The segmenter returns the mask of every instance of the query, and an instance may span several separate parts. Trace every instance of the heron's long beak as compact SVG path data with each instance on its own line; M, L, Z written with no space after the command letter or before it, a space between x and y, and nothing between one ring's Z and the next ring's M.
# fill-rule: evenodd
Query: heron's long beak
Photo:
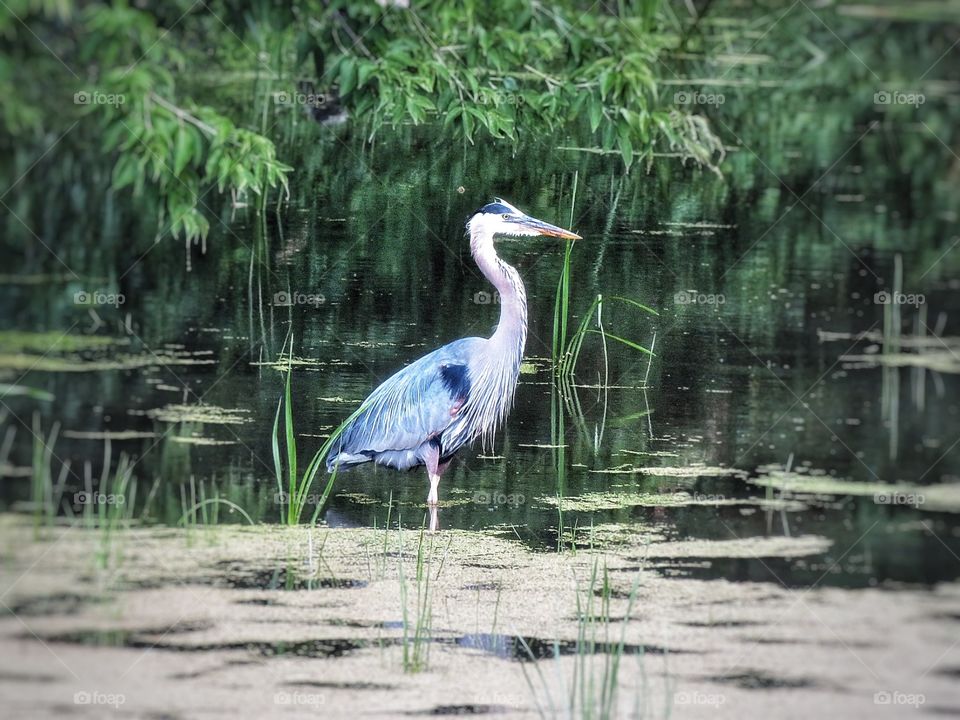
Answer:
M526 216L513 221L524 227L535 231L544 236L555 237L576 240L583 238L577 234L562 228L528 216Z

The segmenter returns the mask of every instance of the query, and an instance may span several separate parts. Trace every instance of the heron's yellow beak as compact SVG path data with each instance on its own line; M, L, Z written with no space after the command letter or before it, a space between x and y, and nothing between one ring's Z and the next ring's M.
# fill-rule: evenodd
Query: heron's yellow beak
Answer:
M568 230L562 228L531 217L525 217L515 221L519 224L527 228L535 231L544 236L561 238L573 240L583 239L581 236Z

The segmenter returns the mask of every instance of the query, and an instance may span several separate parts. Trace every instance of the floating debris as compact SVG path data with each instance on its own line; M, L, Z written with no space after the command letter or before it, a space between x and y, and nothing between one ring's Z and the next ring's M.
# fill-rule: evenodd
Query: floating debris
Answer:
M747 506L789 511L793 512L806 509L807 505L801 502L753 497L749 498L729 498L721 495L691 494L684 491L659 493L623 492L594 492L570 497L542 496L537 499L546 505L554 507L560 505L563 511L587 512L623 509L633 507L733 506Z
M956 374L960 373L960 355L950 350L927 350L922 353L881 353L869 355L841 355L839 359L847 369L882 366L895 367L916 367L928 369L939 372Z
M818 339L821 343L830 342L868 341L872 343L857 354L848 353L840 356L839 360L845 369L871 368L880 366L893 367L920 367L944 373L960 373L960 337L942 336L938 334L922 335L897 335L895 352L884 352L884 345L892 339L880 332L874 331L856 334L818 330ZM916 352L903 352L912 349Z
M242 408L226 408L210 405L186 405L172 404L161 408L145 411L147 416L158 421L171 423L192 422L211 424L235 425L253 422L250 416L250 410Z
M126 430L116 431L79 431L65 430L62 435L66 438L86 440L121 440L151 439L159 436L154 432Z
M225 440L221 440L199 436L171 436L169 441L181 444L203 446L221 446L236 445L237 441Z
M703 222L689 223L691 222L670 221L666 221L662 223L668 226L672 226L694 228L734 229L737 228L737 224L727 224ZM736 56L739 57L746 57L744 56Z
M625 449L623 450L617 451L622 454L627 454L640 456L659 457L679 457L679 453L671 451L639 451Z
M660 507L680 506L692 504L692 496L682 492L674 493L631 493L595 492L573 497L542 496L536 499L543 504L555 507L559 505L563 511L572 511L585 512L603 510L614 510L637 506Z
M385 341L381 342L376 342L364 340L359 341L343 342L342 345L350 347L358 347L370 349L385 347L413 348L426 347L426 343L398 343Z
M201 365L216 364L216 360L200 360L171 357L167 355L151 354L118 357L107 360L90 360L78 357L45 357L28 354L10 354L0 353L0 368L26 371L49 372L93 372L137 369L156 366L183 365Z
M215 359L197 359L197 355L209 355L211 351L200 351L189 353L166 350L144 353L92 358L79 354L107 350L119 345L129 345L129 339L95 335L74 335L51 332L32 333L7 331L0 333L0 368L23 371L54 372L88 372L135 369L176 365L205 365L218 363Z
M601 474L637 474L670 477L682 477L687 478L733 476L747 477L747 472L734 468L714 466L702 466L698 465L682 466L637 467L630 465L623 465L615 468L591 470L591 472Z
M29 466L15 466L7 462L0 463L0 477L8 477L12 478L31 477L33 474L33 468Z
M114 346L128 344L130 339L96 335L82 335L63 333L55 331L37 332L13 331L0 331L0 349L5 353L28 353L32 352L45 353L65 353L89 350L99 350Z
M59 282L70 282L75 278L70 274L51 274L0 274L0 284L19 285L44 285Z
M898 335L895 342L902 347L908 347L942 349L946 348L960 350L960 337L931 335ZM853 333L818 330L817 335L819 342L848 342L852 340L869 341L876 344L873 351L877 354L885 340L883 333L878 331L873 331L854 334Z
M682 237L691 236L691 234L703 237L712 237L717 233L713 230L703 229L698 232L692 233L677 229L654 230L634 229L629 232L636 235L657 236Z
M356 504L365 505L378 504L382 504L381 501L371 496L361 492L357 492L353 493L340 493L336 495L336 497L346 499Z
M37 400L50 401L54 400L54 395L46 391L31 387L13 384L0 383L0 398L22 396L29 397Z
M759 469L766 473L748 480L752 484L776 489L791 496L822 495L836 496L843 495L862 497L873 497L878 504L905 505L921 510L937 512L960 512L960 483L945 483L924 486L908 483L865 482L833 477L825 474L807 474L802 467L788 473L778 466L766 466Z
M339 359L326 359L322 360L314 358L306 358L295 356L292 359L285 356L275 361L260 361L250 362L250 366L264 367L268 367L282 372L286 370L288 366L311 368L319 368L331 366L350 366L354 364L348 361Z

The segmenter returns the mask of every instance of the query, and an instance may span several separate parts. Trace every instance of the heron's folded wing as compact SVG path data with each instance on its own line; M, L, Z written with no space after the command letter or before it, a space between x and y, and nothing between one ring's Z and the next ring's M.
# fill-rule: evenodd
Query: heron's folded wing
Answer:
M454 343L421 358L384 381L366 400L362 411L341 435L341 442L337 443L336 451L357 454L382 452L390 450L412 450L445 430L455 419L457 412L467 399L470 389L469 373L464 355Z

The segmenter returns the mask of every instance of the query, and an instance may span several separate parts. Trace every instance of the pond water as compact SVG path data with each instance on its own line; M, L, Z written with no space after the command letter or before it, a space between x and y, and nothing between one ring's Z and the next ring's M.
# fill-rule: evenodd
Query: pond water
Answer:
M69 204L94 209L80 218L51 214L59 265L37 246L0 288L5 308L0 381L48 391L53 398L4 397L9 452L0 497L8 510L29 502L33 414L46 437L59 422L52 463L53 479L65 461L63 513L89 476L100 477L108 435L111 465L123 454L136 458L138 518L174 525L200 494L228 499L258 521L280 520L270 435L284 376L273 366L289 333L299 359L292 376L296 426L304 462L378 382L423 353L459 337L490 334L497 319L496 299L471 260L463 231L468 214L497 195L582 235L572 254L571 325L602 294L604 331L654 349L655 357L592 333L576 370L576 399L559 397L552 381L550 353L555 295L565 248L547 238L501 244L501 254L521 271L530 301L530 334L515 407L493 448L464 450L441 484L442 528L499 528L538 549L590 542L589 527L611 524L681 540L817 534L832 539L831 549L811 560L737 558L707 567L663 564L662 572L807 585L819 581L860 588L885 581L928 584L960 576L956 495L929 506L916 495L960 481L958 378L957 280L949 279L951 228L957 219L940 186L946 150L907 179L898 169L924 131L914 123L839 118L795 146L767 141L731 146L724 178L665 159L623 175L619 157L531 147L514 154L493 147L444 147L423 131L365 149L346 129L315 129L301 147L290 200L261 214L206 199L216 214L206 246L188 247L167 236L152 244L156 222L93 188L78 188ZM321 520L333 526L382 526L387 520L420 527L427 488L425 474L363 467L341 475ZM819 493L783 494L793 482L818 482ZM612 298L626 297L658 310L654 318ZM833 481L861 483L865 492L829 491ZM906 304L884 304L882 294L902 292ZM875 497L876 483L890 484L891 497ZM243 522L223 508L218 522ZM556 496L572 501L558 514ZM92 336L114 339L93 347Z

